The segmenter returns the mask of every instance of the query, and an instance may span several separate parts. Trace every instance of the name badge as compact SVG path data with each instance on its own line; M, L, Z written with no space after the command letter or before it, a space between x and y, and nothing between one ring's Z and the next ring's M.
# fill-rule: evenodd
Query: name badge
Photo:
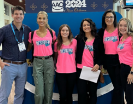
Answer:
M19 50L21 52L26 50L26 48L24 42L18 44Z

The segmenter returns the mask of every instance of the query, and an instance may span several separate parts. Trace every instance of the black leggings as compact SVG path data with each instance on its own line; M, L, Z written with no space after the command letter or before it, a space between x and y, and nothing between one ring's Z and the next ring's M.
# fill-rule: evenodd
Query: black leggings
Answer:
M60 102L59 100L60 104L72 104L73 103L72 96L73 91L76 80L76 73L67 73L69 74L65 73L56 73L56 80L59 92L60 98Z
M121 71L120 75L121 75L122 86L125 92L125 96L127 103L128 104L133 104L133 83L129 84L127 82L127 78L131 70L131 67L127 65L123 64L121 64L121 70L119 71Z
M111 80L114 87L113 93L112 100L111 104L124 104L124 92L122 88L122 83L120 77L120 65L119 64L115 66L111 65L107 65L107 70Z
M80 76L81 71L82 69L77 68L77 82L78 96L78 104L96 104L97 102L97 85L99 84L95 83L89 81L83 80L79 78ZM87 93L89 90L89 96Z

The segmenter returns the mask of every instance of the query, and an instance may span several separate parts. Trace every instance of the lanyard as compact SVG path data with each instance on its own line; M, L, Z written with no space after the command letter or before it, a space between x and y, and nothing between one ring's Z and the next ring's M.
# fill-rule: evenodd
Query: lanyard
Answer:
M14 34L15 38L19 45L19 43L20 43L17 38L15 34L15 32L12 24L11 22L11 27ZM24 25L23 27L23 31L22 42L24 41Z

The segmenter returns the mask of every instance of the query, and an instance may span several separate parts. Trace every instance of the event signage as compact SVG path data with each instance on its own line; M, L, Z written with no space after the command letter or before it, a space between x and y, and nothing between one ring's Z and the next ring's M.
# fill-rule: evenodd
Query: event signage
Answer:
M66 12L64 13L70 12L68 13L73 12L90 12L105 11L109 9L113 9L113 0L31 0L33 1L29 0L24 1L26 2L26 13L38 13L40 11L46 11L48 13L62 13Z

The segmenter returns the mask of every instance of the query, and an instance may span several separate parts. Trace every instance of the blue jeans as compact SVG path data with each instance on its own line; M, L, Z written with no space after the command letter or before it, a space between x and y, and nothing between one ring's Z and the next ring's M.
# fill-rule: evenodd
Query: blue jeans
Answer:
M4 66L4 68L2 70L2 75L1 79L2 79L1 83L0 92L0 104L8 104L8 99L11 89L13 81L15 81L15 93L14 100L14 104L22 104L23 101L24 89L26 81L27 69L28 66L27 63L25 63L20 65L9 63L7 63L11 66Z

